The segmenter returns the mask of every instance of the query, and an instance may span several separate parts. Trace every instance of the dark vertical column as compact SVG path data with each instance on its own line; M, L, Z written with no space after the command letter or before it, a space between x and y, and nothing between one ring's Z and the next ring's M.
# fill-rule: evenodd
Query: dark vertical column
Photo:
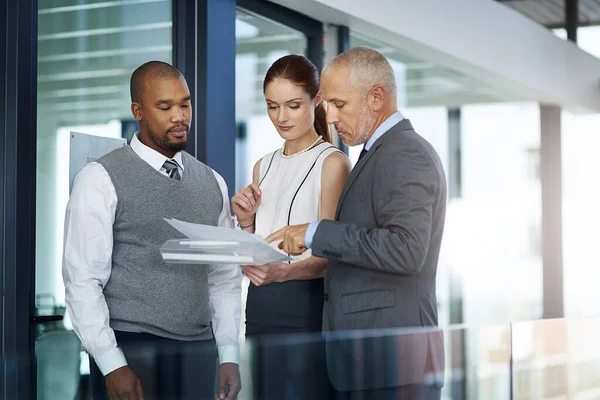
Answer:
M318 35L307 35L307 52L306 57L316 66L319 71L321 71L324 65L323 61L324 59L324 50L323 35L322 34Z
M0 36L0 63L6 70L1 84L3 96L0 118L0 178L2 182L0 195L1 243L0 249L2 260L4 297L1 304L2 332L0 387L0 399L35 398L34 357L34 340L32 318L34 311L35 237L36 142L37 84L37 20L38 2L34 0L0 0L0 16L2 20Z
M173 14L172 12L173 24L172 38L173 44L173 65L177 67L184 75L188 84L192 100L192 104L194 113L187 143L188 144L187 151L194 156L197 156L196 140L197 124L197 120L195 112L198 105L196 95L196 75L197 71L196 62L196 1L182 0L173 0Z
M0 296L0 398L6 398L6 373L7 353L4 347L5 337L4 329L5 327L5 303L4 296ZM0 227L2 227L0 235L1 246L0 247L0 260L2 260L0 275L0 288L4 288L5 265L4 260L5 247L4 212L5 172L4 163L0 163L0 204L2 208L0 211ZM7 46L7 19L8 15L7 8L7 0L0 0L0 26L6 27L0 30L0 61L1 65L6 65ZM7 98L6 85L7 72L4 78L0 80L0 91L3 97L0 102L0 153L3 157L5 150L6 114L6 102Z
M460 108L451 108L447 110L448 130L448 193L449 199L456 199L462 197L462 116ZM456 375L458 378L452 381L451 391L453 399L464 399L467 395L467 333L465 329L451 331L450 337L451 341L451 362L452 368L464 372ZM449 321L451 325L460 325L464 323L463 311L464 307L461 277L450 270L449 289Z
M350 32L348 27L346 26L341 25L337 26L337 37L338 49L338 53L342 53L350 48Z
M459 198L462 196L462 149L461 116L461 108L452 108L448 110L448 191L450 199Z
M565 27L567 34L567 39L577 44L577 34L579 22L579 0L565 0Z
M188 145L189 152L218 172L225 179L231 196L235 187L235 148L236 134L235 111L235 30L236 0L199 0L192 2L181 0L174 0L173 26L174 40L174 63L185 76L192 95L194 114Z
M348 26L339 25L337 28L337 46L338 54L350 49L350 32ZM347 154L348 154L348 147L343 143L341 139L339 141L339 146L340 150Z
M198 0L197 21L197 72L196 119L197 158L210 166L223 176L229 188L230 196L234 195L235 185L235 150L236 134L235 111L235 63L236 47L235 32L236 0Z
M563 278L562 207L562 174L561 111L559 107L551 105L540 105L540 160L542 207L542 250L543 272L543 318L564 318Z
M468 345L467 340L469 339L467 329L463 328L459 329L448 329L450 348L450 363L451 371L459 372L451 375L453 378L451 382L450 392L452 400L461 400L467 398L467 386L468 372L467 357ZM462 286L461 281L462 277L452 271L450 272L449 293L449 322L451 326L461 326L464 322L464 317L463 313L464 307Z

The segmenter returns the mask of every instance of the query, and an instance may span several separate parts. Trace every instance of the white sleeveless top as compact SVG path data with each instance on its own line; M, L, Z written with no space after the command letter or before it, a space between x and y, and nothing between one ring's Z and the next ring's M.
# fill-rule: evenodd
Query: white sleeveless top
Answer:
M308 223L321 220L321 175L323 163L327 156L340 150L328 142L324 142L306 152L290 158L284 158L282 149L265 155L261 162L259 178L259 185L262 191L262 202L256 214L255 227L255 233L264 237L286 226ZM299 256L293 257L295 262L308 258L312 254L310 249ZM278 242L271 244L276 247Z

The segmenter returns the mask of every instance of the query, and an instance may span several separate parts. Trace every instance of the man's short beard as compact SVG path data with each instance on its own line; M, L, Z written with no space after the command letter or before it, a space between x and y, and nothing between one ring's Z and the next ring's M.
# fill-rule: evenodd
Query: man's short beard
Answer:
M187 134L190 132L186 129L186 141L169 142L167 134L166 136L159 136L146 125L147 131L151 140L155 143L161 148L171 151L176 152L184 150L187 148Z

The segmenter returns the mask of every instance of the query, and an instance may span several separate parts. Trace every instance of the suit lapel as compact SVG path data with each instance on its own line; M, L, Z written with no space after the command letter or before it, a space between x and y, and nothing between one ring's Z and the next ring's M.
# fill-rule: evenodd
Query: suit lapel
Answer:
M347 194L359 174L368 160L374 155L377 150L379 146L374 144L371 148L363 157L354 167L351 172L344 186L338 202L335 219L337 220L340 211Z
M378 139L375 142L371 148L353 168L343 188L336 210L335 220L337 220L344 201L348 193L354 182L369 159L373 157L378 149L385 141L387 136L389 137L390 132L397 131L401 132L405 130L413 130L412 125L408 119L404 119L391 128Z

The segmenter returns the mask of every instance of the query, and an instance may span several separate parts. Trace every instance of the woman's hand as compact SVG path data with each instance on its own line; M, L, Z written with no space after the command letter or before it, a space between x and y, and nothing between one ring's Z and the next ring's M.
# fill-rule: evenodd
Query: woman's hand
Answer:
M253 284L256 286L261 286L275 282L283 282L287 280L286 278L290 268L290 264L284 263L269 263L271 264L257 265L243 265L241 266L245 273Z
M247 187L240 189L232 198L231 202L233 211L237 219L240 226L246 226L253 223L254 217L261 202L262 190L254 183Z

